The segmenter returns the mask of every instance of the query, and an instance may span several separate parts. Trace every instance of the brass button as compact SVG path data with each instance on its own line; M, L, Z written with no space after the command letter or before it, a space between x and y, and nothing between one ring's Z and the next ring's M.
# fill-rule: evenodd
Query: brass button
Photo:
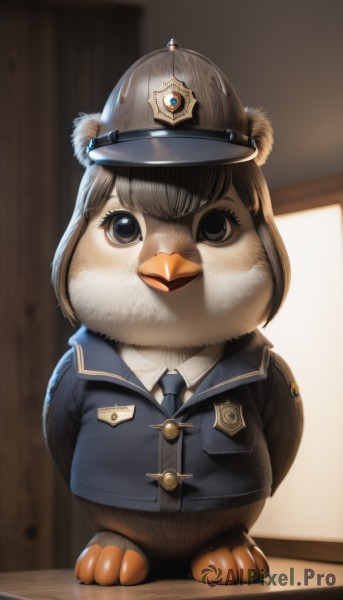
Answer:
M163 473L147 473L146 476L158 481L159 485L165 490L169 492L175 490L179 483L183 481L193 477L193 474L181 474L172 469L164 471Z
M167 420L164 424L162 429L163 437L167 440L174 440L178 438L179 436L180 430L179 432L179 427L176 421L172 420Z
M178 477L176 472L172 471L165 471L162 476L160 483L163 488L167 491L171 491L175 490L178 485Z

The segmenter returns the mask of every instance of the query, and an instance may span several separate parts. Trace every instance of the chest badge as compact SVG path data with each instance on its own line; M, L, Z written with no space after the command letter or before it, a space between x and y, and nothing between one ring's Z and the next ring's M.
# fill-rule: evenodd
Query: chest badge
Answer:
M135 411L135 405L128 405L120 406L116 405L112 407L98 408L97 411L97 420L107 423L113 427L121 423L132 419L134 415Z
M244 420L242 406L236 401L232 399L225 399L223 400L214 401L215 415L215 422L213 427L232 437L247 426Z

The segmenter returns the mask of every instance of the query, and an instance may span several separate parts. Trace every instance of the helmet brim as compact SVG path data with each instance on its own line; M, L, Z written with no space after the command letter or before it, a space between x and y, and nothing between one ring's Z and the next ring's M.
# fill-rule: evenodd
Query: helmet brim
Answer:
M188 166L237 163L252 160L257 154L257 149L227 142L223 140L203 139L191 139L186 137L174 138L147 138L123 141L89 150L89 158L96 163L103 165L116 166Z

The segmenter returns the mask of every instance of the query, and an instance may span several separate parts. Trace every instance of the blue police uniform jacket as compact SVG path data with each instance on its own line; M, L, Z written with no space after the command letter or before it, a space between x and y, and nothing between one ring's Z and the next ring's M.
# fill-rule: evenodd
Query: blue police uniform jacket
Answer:
M49 382L44 408L45 434L50 451L60 471L76 496L103 505L149 511L196 511L235 507L264 499L272 493L288 471L299 445L302 428L302 404L292 373L284 361L272 351L270 342L257 330L236 341L227 343L223 357L203 379L189 400L170 418L118 354L113 343L83 327L69 340L72 347L60 360Z

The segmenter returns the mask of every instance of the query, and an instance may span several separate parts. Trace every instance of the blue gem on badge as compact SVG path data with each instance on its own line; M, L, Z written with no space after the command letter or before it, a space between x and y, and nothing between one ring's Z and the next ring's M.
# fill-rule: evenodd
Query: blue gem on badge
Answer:
M180 93L173 91L174 92L167 93L163 98L163 100L164 104L168 111L173 112L177 110L181 105L183 99Z

